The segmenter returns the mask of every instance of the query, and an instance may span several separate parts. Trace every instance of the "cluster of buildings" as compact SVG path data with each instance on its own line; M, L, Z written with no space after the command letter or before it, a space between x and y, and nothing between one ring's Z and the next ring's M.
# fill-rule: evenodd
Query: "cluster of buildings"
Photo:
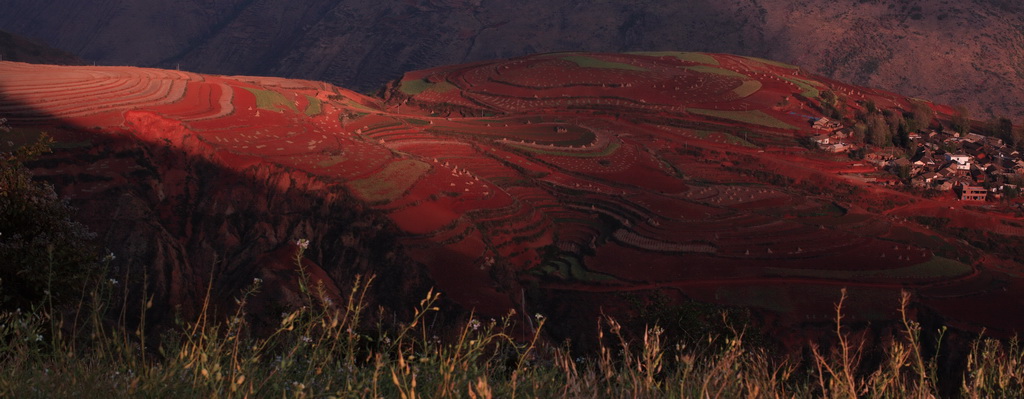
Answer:
M814 122L813 128L818 131L825 132L811 138L812 142L822 149L829 152L836 153L842 153L858 149L860 147L850 142L852 135L852 130L843 126L841 122L823 117Z
M1017 181L1024 181L1024 160L1019 152L1005 144L1001 139L973 133L939 132L933 131L909 133L910 148L913 153L909 158L900 153L884 150L865 154L866 161L892 173L894 178L890 180L890 184L907 184L914 188L954 192L959 199L966 201L983 201L1002 198L1010 193L1019 194ZM850 130L837 122L822 118L815 122L815 128L826 132L811 139L822 149L831 152L844 152L859 148L856 144L850 143Z

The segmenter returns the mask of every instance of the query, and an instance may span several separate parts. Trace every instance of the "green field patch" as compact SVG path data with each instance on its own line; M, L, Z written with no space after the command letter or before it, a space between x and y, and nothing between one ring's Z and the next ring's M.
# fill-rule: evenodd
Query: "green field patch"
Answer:
M369 177L349 182L349 187L361 198L368 202L375 203L392 201L398 198L409 189L432 167L428 164L417 160L406 159L389 163L380 171Z
M585 267L575 255L567 253L562 253L556 258L546 262L533 271L534 274L545 276L545 275L563 279L569 279L582 282L605 283L612 283L620 281L611 275L591 271Z
M900 268L880 270L839 270L817 269L794 269L770 267L764 269L766 274L787 277L801 277L837 280L860 279L925 279L948 278L966 275L973 271L971 266L955 260L934 255L929 261L914 265Z
M781 121L759 110L740 111L720 110L714 110L694 108L687 108L686 111L695 114L719 118L750 124L782 129L798 130L797 128Z
M412 125L419 126L423 126L428 125L431 123L429 121L420 119L405 119L406 122Z
M714 74L723 76L734 77L742 79L749 79L748 76L734 71L722 68L712 66L702 65L697 65L695 66L686 66L681 68L685 69L690 70L697 72L710 74Z
M255 96L257 103L257 108L277 112L281 112L285 108L292 110L294 112L299 112L294 102L288 99L282 94L275 91L250 88L244 88Z
M381 122L369 125L363 128L363 135L374 131L403 126L400 120L386 120Z
M404 94L411 95L417 95L427 91L430 91L440 93L444 93L457 88L448 82L432 83L422 79L417 79L415 80L405 80L401 82L400 89Z
M781 67L784 68L798 70L800 67L772 60L754 57L747 57L743 57L745 58L756 61L763 64Z
M369 112L360 114L360 116L365 115L369 113L376 112L380 112L380 110L365 105L356 101L350 99L345 102L347 106Z
M560 133L556 131L555 125L538 124L536 125L524 125L505 128L496 128L477 126L448 126L444 128L429 128L425 131L435 134L450 135L457 135L477 138L482 137L490 137L494 139L505 139L515 143L515 141L532 141L542 145L553 144L558 147L583 146L593 143L596 135L590 130L574 126L565 126L566 130Z
M751 148L762 148L757 145L738 136L732 134L726 133L722 133L727 143L734 145Z
M515 176L497 176L489 178L489 181L495 185L502 188L519 187L528 187L534 185L534 181L526 178Z
M893 226L890 235L894 241L910 244L918 247L931 249L934 251L949 247L949 243L945 240L937 235L927 234L923 233L900 226ZM888 236L882 239L887 239Z
M838 218L847 214L847 210L833 203L827 203L815 209L803 210L796 213L796 216L800 218L814 218L818 217L833 218Z
M308 102L307 106L304 112L305 115L310 116L314 116L318 115L322 113L322 105L320 100L314 97L306 95L306 98Z
M704 139L721 139L730 144L740 146L751 148L761 148L761 147L753 143L735 135L726 132L702 130L698 130L693 133L699 138Z
M431 84L423 79L417 79L415 80L405 80L401 82L400 89L404 94L411 95L416 95L421 93L431 86Z
M807 98L817 98L820 94L820 90L816 87L822 85L818 82L816 82L802 79L789 77L783 77L779 76L783 79L798 86L802 90L801 95Z
M683 52L662 51L658 52L630 52L625 54L639 55L655 57L661 57L670 56L684 61L714 65L720 65L719 61L709 54L694 52Z
M607 61L592 57L572 55L561 57L561 59L572 62L581 67L588 68L616 69L640 71L646 71L648 70L634 65L623 63Z
M612 142L604 148L599 151L593 152L569 151L558 150L557 147L551 147L550 149L540 148L530 145L515 143L504 143L508 146L527 151L532 153L546 155L563 156L581 158L591 158L608 156L613 153L619 148L621 144L617 142Z
M740 98L744 98L749 96L757 92L762 88L762 84L759 80L748 79L743 81L741 85L732 91Z

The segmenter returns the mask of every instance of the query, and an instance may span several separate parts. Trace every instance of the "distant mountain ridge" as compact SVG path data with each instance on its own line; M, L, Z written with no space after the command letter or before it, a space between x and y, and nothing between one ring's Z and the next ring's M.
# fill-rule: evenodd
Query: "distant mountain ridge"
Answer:
M830 1L706 0L675 2L611 0L588 2L561 0L483 1L471 0L344 1L312 0L298 3L269 0L180 1L104 0L84 2L35 2L0 0L0 28L41 39L101 64L180 68L204 73L264 75L323 80L362 91L372 91L409 70L536 53L573 50L621 52L625 51L678 50L721 52L775 59L836 79L945 103L966 105L982 120L991 114L1024 117L1024 16L1021 3L1002 0L915 0L907 1L851 0Z
M41 64L68 65L83 65L86 63L79 58L71 54L60 50L54 49L44 44L16 35L4 31L0 31L0 61L14 61Z

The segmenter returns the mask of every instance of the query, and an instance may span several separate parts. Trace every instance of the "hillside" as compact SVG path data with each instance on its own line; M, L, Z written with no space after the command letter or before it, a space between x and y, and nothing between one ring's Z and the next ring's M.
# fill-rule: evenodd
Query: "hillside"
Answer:
M16 35L11 34L0 30L0 60L5 61L12 61L39 64L70 65L83 65L84 61L73 55L62 51L51 48L41 43Z
M327 81L368 93L409 70L552 51L639 51L678 50L721 52L777 59L835 79L950 104L964 104L983 120L992 114L1024 117L1024 86L1021 82L1024 14L1018 2L1002 0L824 1L743 0L671 2L613 0L587 3L565 0L485 1L451 0L418 0L385 2L316 0L293 4L277 0L185 1L173 2L113 0L82 2L0 1L0 28L46 41L87 59L106 64L177 68L206 73L280 76Z
M816 76L796 67L762 59L707 53L559 53L422 70L390 83L378 99L324 83L276 78L212 76L180 71L118 67L62 67L0 62L0 112L15 129L6 135L13 144L28 143L43 129L59 140L56 153L34 165L37 175L54 183L117 256L115 274L128 275L157 302L147 320L168 323L176 306L186 313L196 311L208 284L224 309L253 278L267 282L256 306L290 306L298 295L297 275L307 273L322 283L328 298L338 298L357 273L381 275L374 303L401 310L435 285L454 309L498 317L511 311L549 315L552 334L566 336L589 330L599 312L631 320L669 317L691 300L753 310L758 319L781 334L816 326L828 328L841 287L849 291L851 323L891 321L902 290L910 290L920 314L958 328L1002 334L1022 330L1021 315L998 311L1022 306L1022 266L1008 247L979 248L955 232L1019 240L1024 234L1018 216L938 198L926 199L864 182L877 171L848 157L800 147L801 139L817 134L809 122L822 116L822 92L840 93L845 106L856 111L868 99L882 109L909 110L911 100L889 92L853 86ZM289 261L297 239L311 240L304 271ZM941 228L922 225L917 214L948 220ZM941 120L950 118L950 107L929 104ZM276 312L255 313L273 327Z

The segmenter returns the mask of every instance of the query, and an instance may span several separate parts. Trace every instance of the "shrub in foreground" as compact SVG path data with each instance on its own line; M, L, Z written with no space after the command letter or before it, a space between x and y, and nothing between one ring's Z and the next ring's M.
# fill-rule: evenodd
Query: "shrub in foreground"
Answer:
M222 321L204 315L156 341L122 328L109 328L94 311L72 317L59 316L43 306L31 312L15 311L0 314L0 396L26 398L122 396L155 397L417 398L568 397L656 398L667 397L733 398L738 397L936 397L939 393L936 360L922 355L921 327L903 315L903 337L884 348L883 360L870 367L862 362L864 348L849 338L842 325L842 298L836 308L836 333L839 344L832 350L813 348L813 359L807 362L772 357L743 343L743 335L706 347L666 342L662 328L652 326L637 340L626 339L619 324L613 319L601 319L599 330L601 347L591 355L577 357L562 347L541 344L538 340L548 320L537 314L538 332L532 340L514 340L509 334L512 318L485 321L472 316L452 334L436 337L441 329L428 324L440 294L431 292L420 303L412 320L394 329L366 325L365 298L374 278L358 279L343 304L331 304L314 285L301 284L306 306L281 315L279 327L267 337L250 337L246 318L247 300L261 288L258 279L238 299L237 312ZM1024 393L1024 352L1018 343L983 339L974 345L965 366L960 392L964 397L1021 397ZM111 281L96 288L80 309L102 309L114 287ZM85 319L86 328L65 328ZM59 331L80 331L68 337Z
M25 164L48 150L52 141L44 133L35 144L14 148L10 142L0 146L0 309L28 308L44 299L61 303L76 301L85 284L102 273L98 249L93 243L94 236L82 225L73 220L73 209L63 200L59 199L51 185L34 179Z

